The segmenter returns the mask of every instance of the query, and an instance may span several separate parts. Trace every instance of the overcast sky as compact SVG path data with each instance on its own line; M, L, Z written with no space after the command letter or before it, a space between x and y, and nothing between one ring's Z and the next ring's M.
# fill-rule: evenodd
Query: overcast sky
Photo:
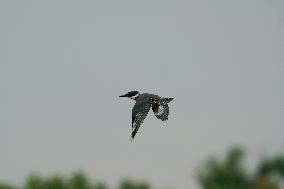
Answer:
M198 188L194 178L196 168L205 158L212 154L221 155L233 144L243 145L248 151L248 162L250 166L265 153L272 154L280 153L284 151L284 1L208 1L57 1L0 1L0 152L0 180L21 183L29 173L34 172L46 175L57 173L68 174L72 171L82 169L94 180L104 180L113 185L124 177L146 180L159 188L173 187L177 189ZM150 113L132 143L129 140L131 129L131 110L135 101L117 97L130 90L136 90L176 98L170 104L170 116L168 122L161 122Z

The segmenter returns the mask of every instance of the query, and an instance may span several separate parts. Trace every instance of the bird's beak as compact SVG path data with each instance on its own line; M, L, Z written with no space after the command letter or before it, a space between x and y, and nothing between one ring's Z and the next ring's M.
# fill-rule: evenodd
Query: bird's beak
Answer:
M128 97L128 94L124 94L126 95L121 95L118 97Z

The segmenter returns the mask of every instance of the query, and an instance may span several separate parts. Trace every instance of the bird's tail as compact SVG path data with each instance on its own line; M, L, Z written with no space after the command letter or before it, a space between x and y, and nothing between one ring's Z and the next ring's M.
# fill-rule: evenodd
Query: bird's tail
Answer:
M162 98L162 101L166 103L172 102L171 101L175 98Z

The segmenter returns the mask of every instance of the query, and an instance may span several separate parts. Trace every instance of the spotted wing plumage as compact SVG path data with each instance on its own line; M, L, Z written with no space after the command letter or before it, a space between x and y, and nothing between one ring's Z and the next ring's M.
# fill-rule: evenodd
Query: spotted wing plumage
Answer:
M161 121L165 121L168 120L169 112L169 107L167 103L155 103L152 107L152 109L154 113L154 114L157 118L163 120Z
M132 133L131 137L133 140L135 136L138 131L140 126L146 117L150 109L151 105L151 103L150 102L140 101L136 101L136 102L132 110Z

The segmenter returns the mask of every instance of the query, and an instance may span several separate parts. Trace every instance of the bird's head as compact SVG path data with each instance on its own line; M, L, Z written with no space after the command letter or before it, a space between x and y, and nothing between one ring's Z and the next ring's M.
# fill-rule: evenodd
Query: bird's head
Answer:
M134 101L139 94L139 92L137 91L131 91L123 95L118 96L121 97L127 97L133 99Z

